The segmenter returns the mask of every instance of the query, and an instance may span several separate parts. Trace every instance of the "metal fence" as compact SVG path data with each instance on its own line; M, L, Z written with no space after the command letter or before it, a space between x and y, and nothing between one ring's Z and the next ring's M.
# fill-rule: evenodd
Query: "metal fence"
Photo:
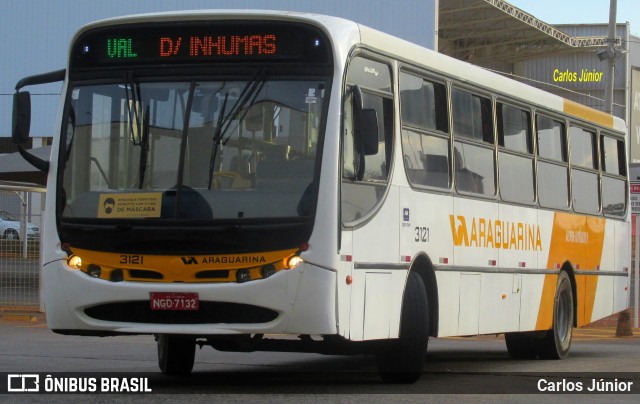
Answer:
M41 216L43 195L36 192L14 191L0 189L0 309L34 309L41 310L39 265L40 267L40 238Z

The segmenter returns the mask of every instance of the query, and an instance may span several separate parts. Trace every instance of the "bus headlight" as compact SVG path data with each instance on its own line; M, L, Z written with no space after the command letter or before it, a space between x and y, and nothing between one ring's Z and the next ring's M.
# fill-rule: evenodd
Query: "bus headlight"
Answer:
M72 256L68 258L68 266L73 269L80 270L82 267L82 260L79 256L75 255L72 255Z
M292 269L295 268L301 264L304 260L300 257L296 255L292 255L294 256L289 257L287 261L286 265L288 269Z

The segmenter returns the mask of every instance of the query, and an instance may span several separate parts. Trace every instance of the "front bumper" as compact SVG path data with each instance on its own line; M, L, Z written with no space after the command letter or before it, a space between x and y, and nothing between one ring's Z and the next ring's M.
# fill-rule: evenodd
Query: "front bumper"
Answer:
M268 278L242 283L165 283L143 282L113 282L94 278L80 271L70 269L63 260L46 264L43 270L45 293L45 303L49 328L66 333L105 335L113 333L151 334L160 333L199 335L268 334L293 334L332 335L337 333L336 318L336 273L305 262L294 269L281 271ZM201 304L199 312L175 311L161 313L150 311L148 307L151 292L182 292L197 293Z

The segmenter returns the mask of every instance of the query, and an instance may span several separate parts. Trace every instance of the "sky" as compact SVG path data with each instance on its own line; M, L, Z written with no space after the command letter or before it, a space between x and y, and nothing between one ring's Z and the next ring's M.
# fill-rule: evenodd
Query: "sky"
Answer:
M608 23L609 19L609 12L610 4L609 0L582 0L578 1L558 0L506 0L511 4L547 23L552 24L569 24ZM640 36L640 0L617 0L617 12L616 21L619 23L630 22L630 31L633 35Z

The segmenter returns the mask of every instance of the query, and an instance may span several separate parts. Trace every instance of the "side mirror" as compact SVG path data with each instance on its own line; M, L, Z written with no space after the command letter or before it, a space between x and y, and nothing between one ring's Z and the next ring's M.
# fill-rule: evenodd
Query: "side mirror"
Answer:
M15 144L23 144L29 140L29 136L31 116L31 108L30 93L25 91L23 92L19 91L14 94L13 99L12 133L12 139Z
M48 172L49 168L49 161L40 158L27 151L22 145L27 142L29 138L31 115L31 106L30 93L25 91L19 91L25 86L51 83L65 80L66 70L59 70L47 73L26 77L18 81L15 87L16 91L13 98L12 135L13 142L17 144L18 151L25 160L38 169L44 172Z
M363 106L363 95L360 87L356 85L353 89L354 109L354 127L356 147L357 151L365 155L374 155L378 153L378 126L377 113L375 109L365 109Z
M363 136L360 138L363 143L362 149L363 149L365 155L374 155L378 153L378 148L379 144L378 139L378 124L377 113L375 109L363 109L361 119L362 130Z

